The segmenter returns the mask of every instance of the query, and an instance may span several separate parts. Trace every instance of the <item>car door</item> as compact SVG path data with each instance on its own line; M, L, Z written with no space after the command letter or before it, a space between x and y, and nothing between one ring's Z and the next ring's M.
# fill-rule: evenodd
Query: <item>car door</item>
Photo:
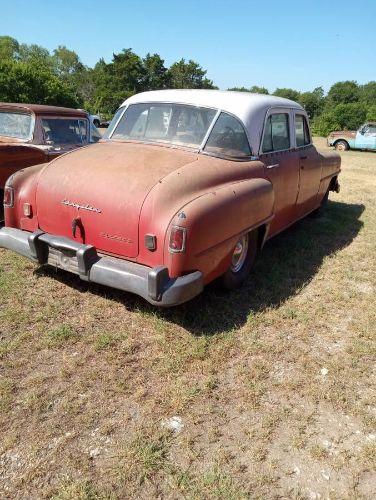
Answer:
M296 207L297 217L301 217L317 208L318 201L317 197L321 179L322 168L318 153L312 143L308 123L308 119L304 111L296 110L294 113L294 129L293 133L294 137L296 151L298 155L299 169L299 186Z
M275 108L268 111L266 116L261 144L260 158L265 165L265 175L273 184L275 200L274 210L275 216L271 223L269 231L270 236L277 233L293 222L295 218L295 210L299 181L299 154L294 150L292 140L292 113L290 109L286 108Z
M356 148L363 149L367 149L376 150L376 124L371 123L364 126L357 132L355 144L356 144Z

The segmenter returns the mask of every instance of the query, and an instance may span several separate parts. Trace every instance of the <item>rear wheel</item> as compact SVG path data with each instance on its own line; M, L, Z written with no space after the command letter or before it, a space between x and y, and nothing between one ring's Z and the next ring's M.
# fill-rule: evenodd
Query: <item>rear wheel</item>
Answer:
M347 142L343 140L340 140L335 143L335 149L339 151L347 151L349 148L349 146Z
M233 250L232 258L230 267L221 278L221 284L224 289L231 290L241 286L252 268L257 255L258 233L257 231L253 231L240 237Z

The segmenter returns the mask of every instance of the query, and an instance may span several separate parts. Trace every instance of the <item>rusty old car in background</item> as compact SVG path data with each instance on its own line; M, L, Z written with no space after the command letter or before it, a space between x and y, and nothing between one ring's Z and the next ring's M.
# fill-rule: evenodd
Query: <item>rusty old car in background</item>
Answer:
M86 112L74 109L51 106L13 103L0 103L0 190L2 190L8 177L21 168L48 162L60 155L73 149L86 145L99 139L99 133L91 126Z
M225 289L235 288L244 281L265 241L326 203L330 191L339 189L340 156L335 152L319 153L312 144L307 114L299 104L282 98L254 94L208 90L166 90L141 93L126 100L114 116L105 139L90 147L77 150L42 166L31 167L13 175L6 184L4 200L6 227L0 230L0 246L17 252L41 264L48 264L75 273L83 279L138 294L153 304L163 306L180 304L199 294L207 283L219 277Z
M346 130L342 131L334 131L329 134L327 141L328 146L333 146L340 151L346 151L350 149L370 150L376 151L376 122L367 122L360 127L357 131Z

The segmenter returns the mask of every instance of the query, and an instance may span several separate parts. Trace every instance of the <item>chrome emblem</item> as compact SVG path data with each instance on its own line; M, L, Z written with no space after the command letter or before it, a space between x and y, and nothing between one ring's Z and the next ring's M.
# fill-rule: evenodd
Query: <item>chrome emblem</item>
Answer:
M123 237L116 235L111 235L106 232L102 231L101 233L100 231L100 236L108 239L113 240L124 243L127 243L130 244L134 242L130 239L125 237Z
M88 204L84 205L82 205L78 203L72 202L66 199L65 199L61 201L61 204L64 205L73 207L79 209L90 211L98 213L101 213L101 210Z

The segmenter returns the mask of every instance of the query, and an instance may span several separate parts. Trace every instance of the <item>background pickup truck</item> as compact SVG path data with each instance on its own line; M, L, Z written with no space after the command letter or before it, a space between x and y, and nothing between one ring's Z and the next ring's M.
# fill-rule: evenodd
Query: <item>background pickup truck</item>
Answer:
M330 134L327 139L328 146L333 146L340 151L345 151L351 149L373 150L376 151L376 122L368 122L360 127L357 131L335 131Z
M98 132L91 127L87 113L80 110L51 106L15 103L0 103L0 195L9 176L21 168L48 162L64 153L98 140L100 136Z

